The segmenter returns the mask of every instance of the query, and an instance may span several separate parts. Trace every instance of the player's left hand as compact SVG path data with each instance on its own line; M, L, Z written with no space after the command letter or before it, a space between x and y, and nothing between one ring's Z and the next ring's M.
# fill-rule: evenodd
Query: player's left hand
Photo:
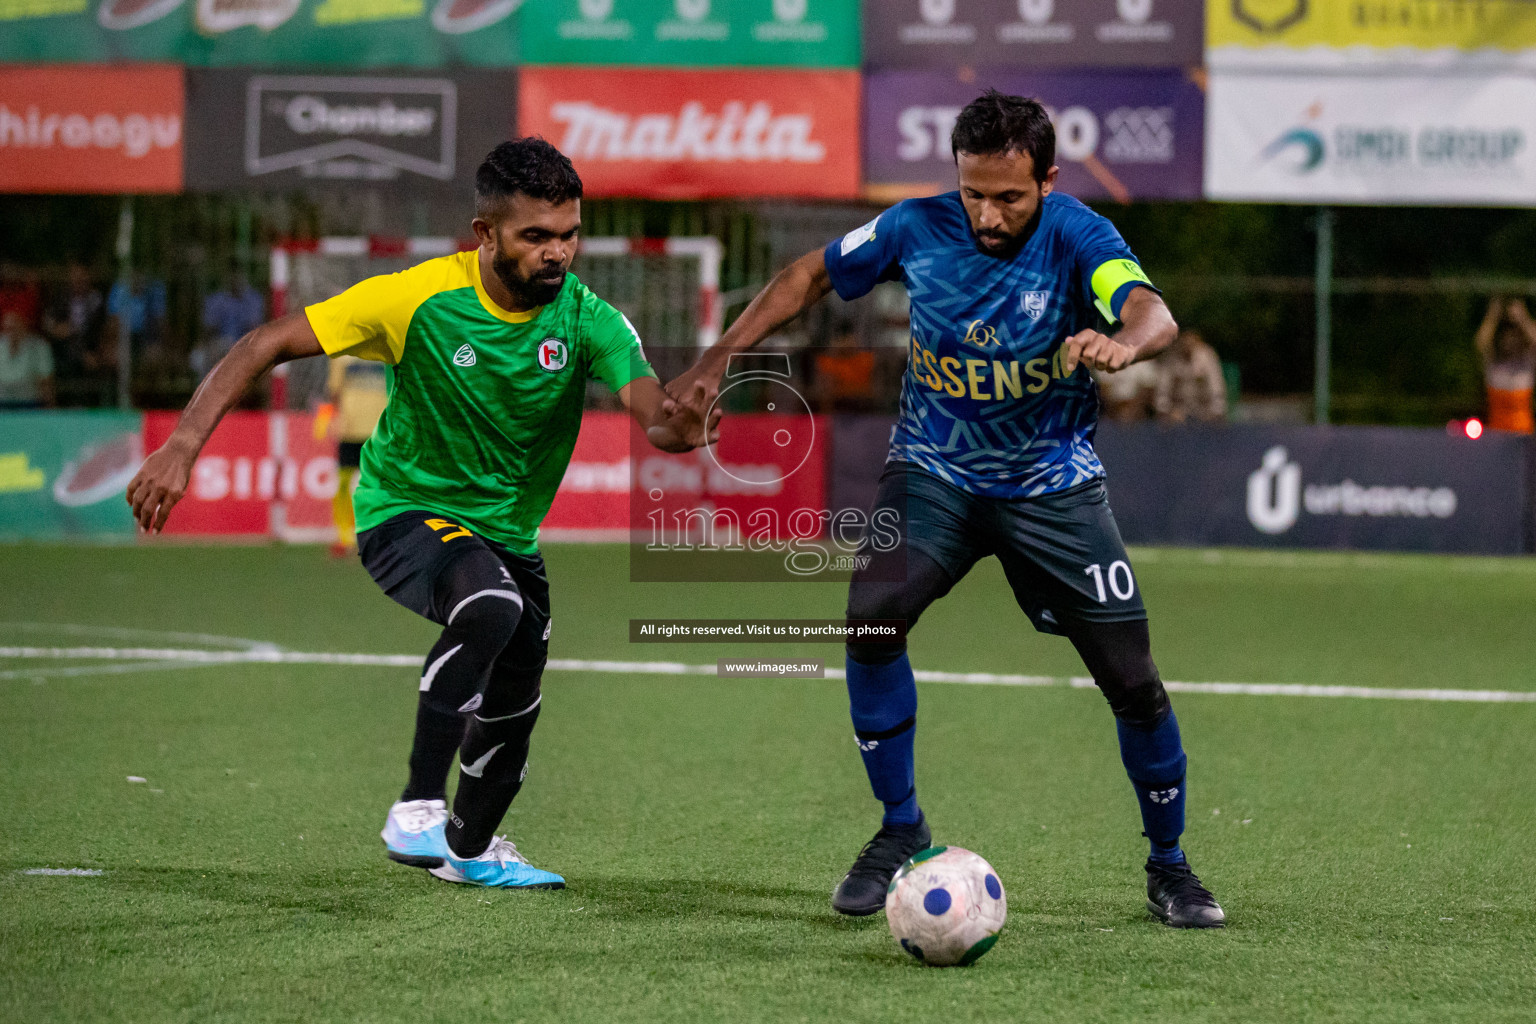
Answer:
M1086 365L1091 369L1106 372L1113 372L1123 369L1134 361L1137 350L1095 330L1085 330L1069 338L1065 344L1062 356L1062 370L1065 375L1071 375L1080 363Z
M697 381L688 396L686 402L668 396L661 405L662 421L647 429L647 435L652 444L661 449L671 451L684 451L718 443L721 410L708 401L709 389L703 381Z

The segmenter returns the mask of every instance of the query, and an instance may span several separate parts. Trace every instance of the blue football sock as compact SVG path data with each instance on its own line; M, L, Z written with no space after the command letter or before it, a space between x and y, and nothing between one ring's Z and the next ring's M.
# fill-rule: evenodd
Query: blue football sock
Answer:
M1123 764L1136 790L1146 836L1151 843L1150 859L1154 864L1175 865L1185 860L1178 841L1185 823L1185 776L1187 760L1183 751L1176 717L1171 711L1152 729L1141 729L1116 720Z
M896 660L882 665L870 665L846 658L846 673L851 715L860 751L874 794L885 805L884 824L914 824L922 818L915 794L914 739L917 698L914 676L907 656L904 651Z

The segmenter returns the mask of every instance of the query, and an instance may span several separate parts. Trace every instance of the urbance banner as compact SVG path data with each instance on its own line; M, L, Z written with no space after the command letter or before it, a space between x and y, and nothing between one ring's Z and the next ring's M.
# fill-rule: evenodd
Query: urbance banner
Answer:
M187 187L196 190L244 189L275 190L331 184L363 183L411 189L453 190L468 195L477 166L495 145L515 134L517 76L513 71L475 70L338 75L304 71L290 73L189 69L187 95L189 130L186 166Z
M1203 0L866 0L864 7L864 62L873 68L948 68L999 65L1033 69L1076 67L1193 67L1202 64L1205 26Z
M1202 193L1204 94L1183 71L1017 73L982 70L964 80L949 72L885 71L866 75L864 136L865 176L871 198L889 200L944 191L955 188L955 166L949 138L959 111L988 87L1041 100L1051 114L1057 132L1058 189L1085 200L1198 199Z

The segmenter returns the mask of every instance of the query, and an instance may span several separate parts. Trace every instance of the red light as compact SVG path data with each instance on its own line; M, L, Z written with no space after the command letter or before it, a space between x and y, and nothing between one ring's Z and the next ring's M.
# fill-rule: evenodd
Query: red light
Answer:
M1476 440L1481 437L1484 431L1484 425L1478 418L1471 418L1466 421L1463 427L1465 435L1470 439Z

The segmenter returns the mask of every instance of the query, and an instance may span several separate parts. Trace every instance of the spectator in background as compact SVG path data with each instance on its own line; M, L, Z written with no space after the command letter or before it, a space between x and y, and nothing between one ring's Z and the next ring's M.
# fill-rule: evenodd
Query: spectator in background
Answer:
M128 328L131 354L135 360L143 358L154 360L161 356L166 332L167 304L166 287L162 281L149 277L141 270L135 269L127 283L119 279L112 287L107 298L107 313L112 319L109 329L109 338L115 339L125 322ZM116 362L115 344L107 344L103 349L112 353L111 362Z
M1103 406L1103 417L1112 420L1126 422L1146 420L1152 417L1154 400L1157 390L1159 373L1156 361L1145 360L1130 365L1115 373L1093 372Z
M1159 419L1168 422L1203 421L1211 422L1224 420L1226 416L1226 386L1220 360L1214 349L1195 331L1181 331L1172 346L1156 360L1157 380L1154 398L1154 408Z
M1488 426L1493 429L1528 434L1536 432L1532 406L1533 387L1536 383L1536 328L1523 299L1493 296L1474 341L1483 361L1488 405Z
M52 404L54 398L53 357L49 346L43 339L30 331L21 313L13 308L0 313L0 409L37 408Z
M25 329L36 330L39 324L42 302L41 289L35 272L26 271L14 263L8 262L0 265L0 316L13 311L20 315Z
M77 377L95 369L106 361L100 351L104 304L102 293L93 285L88 270L80 264L71 264L68 269L66 286L47 307L42 320L43 331L52 344L56 371L60 377Z
M266 318L265 303L262 296L248 282L244 274L232 267L226 274L222 288L207 295L203 301L201 318L204 331L203 341L190 353L191 366L200 379L226 354L240 338L262 324Z
M874 352L861 346L853 324L847 320L836 323L829 348L813 352L811 390L812 406L819 412L855 413L872 411L875 407L877 359Z

